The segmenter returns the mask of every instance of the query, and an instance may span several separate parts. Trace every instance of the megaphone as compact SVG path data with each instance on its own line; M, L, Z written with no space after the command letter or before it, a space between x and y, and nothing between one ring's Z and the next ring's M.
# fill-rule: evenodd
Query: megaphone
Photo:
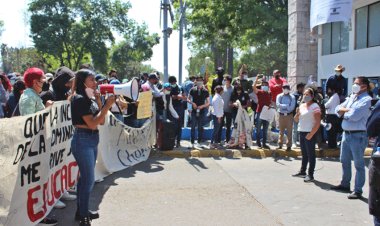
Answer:
M139 93L139 85L137 80L136 79L132 79L130 82L122 84L114 85L108 84L100 85L99 88L101 94L104 95L110 93L110 94L119 95L125 96L134 101L136 101L138 99Z
M325 126L326 131L329 131L331 129L332 125L331 123L327 123L322 120L321 119L321 124L324 128Z

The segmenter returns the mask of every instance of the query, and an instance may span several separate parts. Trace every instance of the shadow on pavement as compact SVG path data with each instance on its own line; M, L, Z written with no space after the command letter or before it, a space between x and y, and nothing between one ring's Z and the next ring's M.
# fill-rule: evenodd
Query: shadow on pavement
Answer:
M115 181L120 178L129 178L134 177L137 171L148 173L154 173L162 171L164 169L162 161L169 161L173 158L160 158L161 163L157 161L159 160L154 158L150 158L146 161L138 164L121 171L112 174L104 178L104 181L96 183L91 193L90 202L90 210L98 210L99 206L102 201L104 196L111 186L119 185ZM58 225L65 226L73 226L80 224L74 220L74 216L77 208L76 205L76 201L64 201L66 208L62 209L53 209L49 216L58 220Z

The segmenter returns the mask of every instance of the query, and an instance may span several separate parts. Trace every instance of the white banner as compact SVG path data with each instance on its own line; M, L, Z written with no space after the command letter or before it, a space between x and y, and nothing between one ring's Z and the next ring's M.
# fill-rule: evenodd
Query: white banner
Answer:
M347 21L351 18L352 10L352 6L353 0L311 0L310 19L310 27L312 30L315 26L327 23L341 21Z
M69 101L57 102L51 107L32 115L0 120L0 215L0 226L33 226L47 216L56 202L67 189L75 185L79 174L77 164L70 150L71 140L74 128L71 121L71 110ZM131 166L147 159L150 153L150 147L155 141L155 120L148 119L142 128L133 128L125 126L115 119L113 115L109 113L107 117L105 125L100 127L100 139L98 159L96 167L96 177L101 178L111 173Z

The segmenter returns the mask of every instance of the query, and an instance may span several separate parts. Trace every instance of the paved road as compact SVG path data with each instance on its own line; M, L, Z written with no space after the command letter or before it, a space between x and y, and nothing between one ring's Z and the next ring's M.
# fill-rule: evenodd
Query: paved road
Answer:
M331 191L327 188L332 184L336 184L340 181L341 168L339 162L335 159L317 160L316 183L305 184L300 178L292 178L290 175L298 170L300 165L300 159L287 158L283 159L268 158L264 159L244 158L239 159L215 158L153 158L148 161L126 170L114 174L106 178L104 182L96 184L92 197L91 204L93 209L99 209L101 218L93 221L93 225L109 226L140 225L291 225L325 226L330 225L360 226L372 225L372 219L369 215L366 200L347 200L347 194ZM75 208L75 202L67 202L68 206L65 210L53 210L53 215L59 219L61 225L68 226L77 225L73 219ZM367 186L363 197L368 197Z

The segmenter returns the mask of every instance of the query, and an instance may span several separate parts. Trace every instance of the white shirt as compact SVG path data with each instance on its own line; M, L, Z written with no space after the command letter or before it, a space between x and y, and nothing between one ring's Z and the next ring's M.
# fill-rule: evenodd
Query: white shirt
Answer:
M325 103L326 113L327 114L335 114L335 110L336 108L340 103L340 99L338 94L336 93L331 97L330 97L328 101Z
M222 96L217 93L216 93L213 98L212 101L212 105L214 110L212 114L219 118L220 117L222 117L224 112L224 102Z
M319 108L318 104L315 103L311 104L308 108L307 105L304 103L300 105L300 113L298 127L298 131L301 132L311 132L316 122L316 121L314 117L314 113L320 112L320 108Z

